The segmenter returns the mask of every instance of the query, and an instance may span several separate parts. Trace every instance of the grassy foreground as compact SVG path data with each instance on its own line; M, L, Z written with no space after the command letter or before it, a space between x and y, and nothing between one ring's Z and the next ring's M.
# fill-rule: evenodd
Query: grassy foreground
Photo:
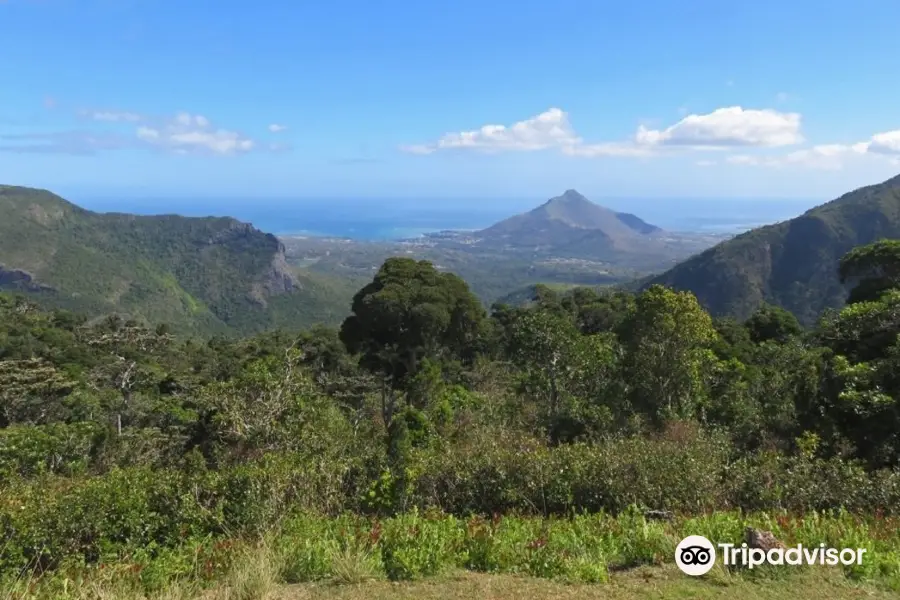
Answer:
M223 538L186 541L177 547L106 554L94 563L74 554L54 564L45 558L42 569L23 570L0 584L0 600L243 600L483 598L523 600L533 598L774 598L895 598L900 590L900 529L896 518L864 517L844 513L799 515L726 512L679 518L667 522L649 521L635 510L615 516L602 514L547 519L510 516L462 519L441 513L408 513L381 520L352 515L331 518L297 514L258 539ZM822 543L834 548L867 548L866 560L861 565L843 566L727 568L720 562L702 579L681 574L672 560L677 542L689 533L739 545L746 525L769 530L786 543L812 547Z
M159 593L145 595L110 582L104 585L80 586L51 597L86 600L434 600L490 599L495 600L583 600L689 599L704 600L739 598L743 600L836 600L864 598L873 600L896 598L896 592L868 584L855 583L845 578L838 569L816 568L774 577L751 578L717 569L707 576L695 578L683 574L673 565L660 567L646 566L615 574L605 584L572 584L526 576L481 574L461 571L446 576L412 582L371 581L351 584L331 581L296 585L279 585L263 571L245 571L221 586L207 589L176 585ZM37 597L21 588L0 593L0 599L9 600Z
M896 592L851 583L839 574L822 569L809 571L774 579L747 580L741 577L720 573L711 577L690 578L672 566L662 567L645 567L613 575L608 583L596 585L566 584L538 578L465 573L439 580L405 583L374 582L355 585L313 585L286 587L275 591L273 598L288 600L314 599L333 600L447 600L477 599L510 600L572 600L581 599L626 600L650 598L669 599L709 599L776 600L867 599L896 598Z

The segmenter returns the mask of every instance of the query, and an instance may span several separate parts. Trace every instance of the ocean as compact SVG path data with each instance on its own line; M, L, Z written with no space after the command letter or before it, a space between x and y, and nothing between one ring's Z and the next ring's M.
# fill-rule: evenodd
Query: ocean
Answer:
M186 216L230 216L250 223L264 231L280 235L312 235L351 238L362 240L385 240L411 238L442 230L478 230L515 214L527 211L543 202L532 200L424 200L280 199L110 199L87 198L74 200L80 205L91 210L143 214L180 214ZM630 212L650 223L671 231L721 233L736 233L759 226L789 219L820 203L820 200L777 199L644 199L608 198L594 201L620 212Z

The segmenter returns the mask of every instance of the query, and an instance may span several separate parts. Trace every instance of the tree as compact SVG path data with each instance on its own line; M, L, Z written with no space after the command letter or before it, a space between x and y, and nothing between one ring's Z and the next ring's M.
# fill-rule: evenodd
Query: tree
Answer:
M853 443L859 456L877 465L896 465L900 460L900 290L888 290L875 301L860 301L849 305L839 312L827 316L820 324L820 338L834 353L830 359L827 380L828 402L819 409L824 413L819 425L820 429L831 428Z
M885 240L853 249L842 258L839 269L842 281L855 280L857 284L850 294L848 305L840 311L827 313L819 323L818 338L834 352L828 363L827 401L821 408L820 428L830 428L853 443L859 456L876 465L896 465L900 460L900 345L900 240Z
M60 400L71 392L75 386L75 382L68 376L46 360L39 358L18 360L0 360L0 427L16 422L44 423L48 420L57 420L62 407Z
M589 334L614 331L620 326L634 308L635 296L631 292L617 291L601 294L590 288L576 288L563 299L562 305L574 315L577 324L582 333Z
M535 309L523 313L513 326L510 353L517 365L522 367L526 376L525 386L531 393L542 401L547 420L551 421L555 419L560 409L561 396L565 393L566 384L572 368L572 359L579 334L570 318L549 310Z
M152 330L133 321L125 322L114 316L107 319L101 327L93 328L84 328L81 333L87 344L101 352L103 358L99 364L95 366L91 374L95 386L98 390L105 387L114 389L118 392L121 402L116 411L116 431L121 436L123 425L123 413L128 413L132 407L133 392L143 387L160 381L161 377L158 366L153 362L153 358L160 355L173 342L173 337L162 329Z
M626 376L631 386L633 403L636 409L659 423L667 418L695 417L704 393L704 373L713 356L709 349L718 337L711 318L702 308L694 295L688 292L678 292L655 284L638 296L635 309L620 329L626 348Z
M866 301L875 300L885 291L892 288L900 287L900 240L882 240L877 242L855 248L842 257L839 267L839 273L842 283L856 280L856 286L851 290L848 300L849 304Z
M514 361L524 372L523 386L541 405L547 428L553 441L575 437L608 421L613 411L612 401L617 391L618 345L613 336L604 334L586 335L581 334L570 316L551 310L535 308L520 314L512 327L510 354Z
M351 315L342 324L340 338L350 352L360 355L360 365L382 377L382 414L388 427L396 411L396 391L404 391L426 357L437 360L444 358L473 360L485 320L484 308L462 279L453 274L440 272L431 263L404 258L390 258L382 266L372 282L363 288L354 296Z
M798 336L803 333L803 329L796 317L785 309L772 305L764 304L746 321L745 325L753 342L758 343L771 340L783 343L793 336Z
M245 451L274 450L288 446L294 447L303 441L300 435L304 422L304 407L315 398L312 381L301 367L302 354L293 346L284 350L283 357L275 355L253 360L235 377L226 382L216 382L203 390L203 405L212 409L210 431L198 432L194 437L194 444L206 444L210 441L221 441Z

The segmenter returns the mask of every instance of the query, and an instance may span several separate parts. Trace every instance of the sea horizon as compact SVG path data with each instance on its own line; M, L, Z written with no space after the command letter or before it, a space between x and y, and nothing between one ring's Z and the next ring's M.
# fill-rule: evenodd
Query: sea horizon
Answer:
M414 203L407 199L333 199L311 198L280 199L220 198L93 198L74 199L86 209L102 212L121 212L143 215L176 214L191 217L232 217L251 224L260 230L280 236L292 235L347 238L363 241L382 241L413 238L442 231L475 231L517 214L530 210L544 202L531 199L481 200L420 200ZM647 222L673 232L713 233L736 233L798 216L822 201L807 199L617 198L605 198L594 201L615 211L632 213Z

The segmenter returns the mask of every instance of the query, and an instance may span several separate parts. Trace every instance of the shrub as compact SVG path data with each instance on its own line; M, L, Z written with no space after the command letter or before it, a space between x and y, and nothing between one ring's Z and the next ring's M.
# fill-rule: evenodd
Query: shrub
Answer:
M82 474L86 471L98 443L103 433L103 428L96 424L87 422L69 424L63 423L35 426L13 426L0 430L0 483L7 482L14 476L29 477L50 474L73 476Z
M455 518L442 515L429 515L423 516L414 511L412 513L401 515L386 522L383 535L380 540L381 555L386 575L390 580L408 580L426 576L435 575L456 562L456 556L464 535L464 530Z

